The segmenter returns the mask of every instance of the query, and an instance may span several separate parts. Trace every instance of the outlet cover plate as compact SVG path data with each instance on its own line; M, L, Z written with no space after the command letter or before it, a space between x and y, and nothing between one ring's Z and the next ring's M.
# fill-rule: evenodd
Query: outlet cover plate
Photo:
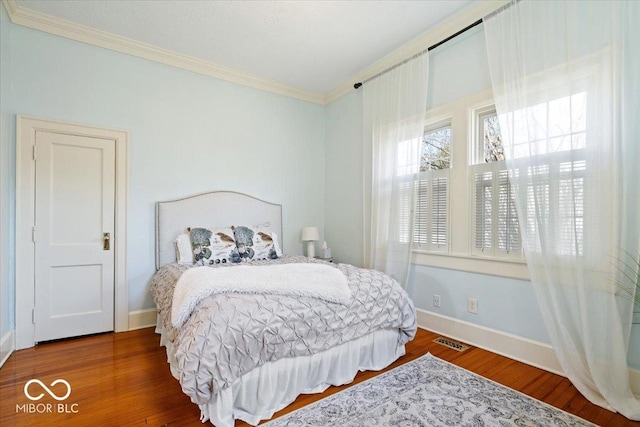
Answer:
M477 314L478 312L478 302L477 298L473 298L469 297L467 301L467 311L473 314Z

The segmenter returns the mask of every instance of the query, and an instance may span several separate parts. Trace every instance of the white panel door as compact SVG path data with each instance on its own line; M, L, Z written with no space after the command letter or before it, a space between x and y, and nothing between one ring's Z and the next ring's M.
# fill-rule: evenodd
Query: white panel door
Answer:
M35 155L36 187L34 240L35 244L35 302L34 317L36 342L83 335L114 330L114 263L115 153L115 141L111 140L40 131L36 131Z

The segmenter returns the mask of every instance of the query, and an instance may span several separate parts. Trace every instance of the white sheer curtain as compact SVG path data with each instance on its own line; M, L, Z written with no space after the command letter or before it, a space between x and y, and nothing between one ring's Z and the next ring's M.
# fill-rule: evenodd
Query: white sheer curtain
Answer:
M426 109L429 60L428 53L424 52L363 85L364 149L371 154L371 218L369 261L369 266L386 272L406 287L411 251L414 195L413 180L419 169L420 151L420 140L423 134Z
M485 19L485 31L493 88L513 191L516 195L518 216L528 266L540 309L555 351L565 372L575 386L593 403L620 413L633 420L640 420L640 402L631 392L627 359L633 301L616 294L620 285L632 285L639 275L631 257L638 257L640 241L640 89L640 2L592 1L522 1L510 3L499 12Z

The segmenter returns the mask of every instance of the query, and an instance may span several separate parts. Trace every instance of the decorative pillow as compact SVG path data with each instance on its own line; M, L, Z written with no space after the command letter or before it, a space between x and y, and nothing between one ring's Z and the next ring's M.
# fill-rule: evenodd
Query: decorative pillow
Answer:
M174 240L174 244L176 249L176 262L180 264L193 264L193 252L190 237L188 233L182 233Z
M231 262L240 262L252 260L275 259L280 256L276 250L278 240L273 238L270 229L266 228L256 228L244 226L234 226L233 229L236 246L236 250L231 258Z
M275 232L271 231L271 222L266 222L262 224L255 225L251 228L260 232L263 232L267 234L271 237L276 251L277 257L282 257L282 252L279 246L278 241L278 236Z
M193 264L200 265L210 265L227 263L231 261L232 254L235 249L234 233L232 229L224 228L207 229L205 228L191 228L189 232L190 239L193 255Z

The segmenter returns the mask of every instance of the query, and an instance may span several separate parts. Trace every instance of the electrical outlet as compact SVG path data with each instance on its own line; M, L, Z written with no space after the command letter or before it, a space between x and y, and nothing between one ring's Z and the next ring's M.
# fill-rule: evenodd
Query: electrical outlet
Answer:
M433 297L433 306L436 307L440 308L441 306L441 299L440 295L436 294L434 294Z
M468 312L475 314L477 314L478 310L478 302L477 298L471 298L469 297L467 301L467 308Z

